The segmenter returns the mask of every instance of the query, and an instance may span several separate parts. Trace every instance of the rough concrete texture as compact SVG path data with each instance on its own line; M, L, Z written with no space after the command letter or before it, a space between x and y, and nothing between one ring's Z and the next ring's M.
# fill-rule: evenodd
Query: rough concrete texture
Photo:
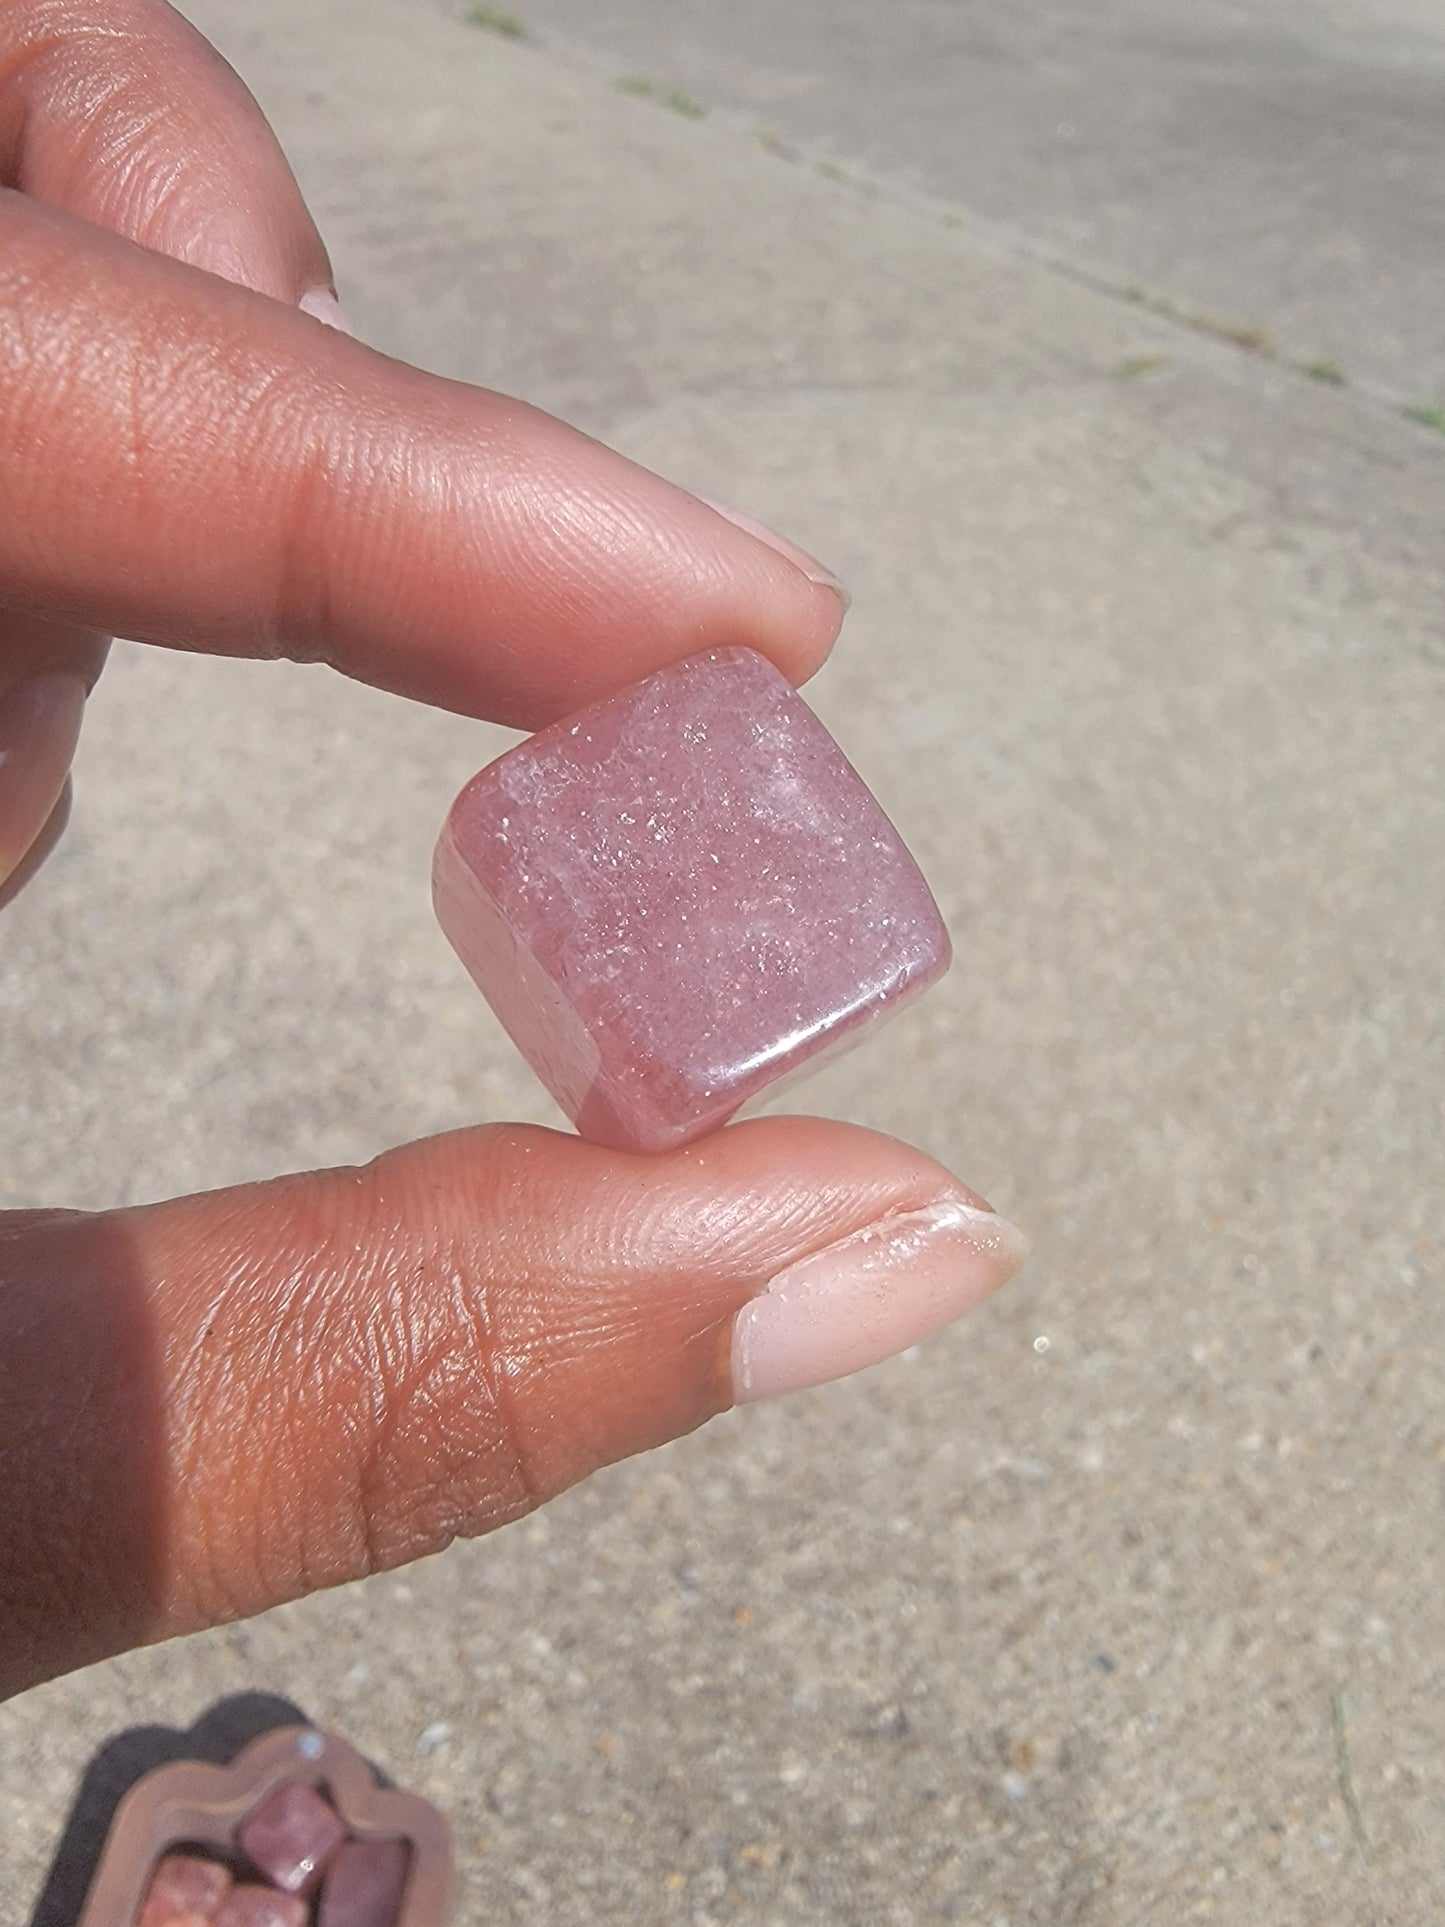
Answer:
M299 165L360 331L401 356L527 394L690 484L768 517L836 565L856 594L842 649L812 693L935 879L960 952L952 978L863 1054L826 1072L807 1102L922 1141L1034 1232L1038 1254L1021 1282L918 1353L841 1385L721 1420L676 1448L604 1473L533 1520L416 1568L51 1684L0 1709L0 1838L8 1920L25 1917L87 1759L125 1725L189 1722L220 1695L264 1688L336 1728L451 1813L467 1879L461 1924L619 1922L1416 1924L1445 1916L1445 1612L1438 1566L1445 1430L1439 1285L1445 444L1392 415L1105 297L882 197L869 200L536 49L395 0L203 0L192 11L250 78ZM45 877L6 917L0 960L4 1199L101 1205L334 1159L484 1116L549 1116L429 918L428 848L453 791L503 736L304 671L124 650L93 701L72 834Z
M1089 0L1038 0L1006 7L975 0L746 0L520 0L519 26L632 82L645 81L741 119L746 133L801 163L935 197L996 224L1017 243L1117 285L1139 284L1209 323L1256 333L1284 356L1324 363L1407 400L1445 399L1445 11L1433 0Z

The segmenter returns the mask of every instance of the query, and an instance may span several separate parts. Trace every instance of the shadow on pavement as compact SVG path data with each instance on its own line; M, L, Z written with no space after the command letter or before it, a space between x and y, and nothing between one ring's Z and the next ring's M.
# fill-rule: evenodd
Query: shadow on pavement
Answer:
M244 1692L216 1702L186 1731L153 1724L128 1728L112 1737L93 1757L82 1779L28 1927L75 1927L120 1802L135 1782L156 1767L182 1760L200 1760L223 1766L251 1741L278 1727L311 1723L306 1713L289 1700L264 1692Z

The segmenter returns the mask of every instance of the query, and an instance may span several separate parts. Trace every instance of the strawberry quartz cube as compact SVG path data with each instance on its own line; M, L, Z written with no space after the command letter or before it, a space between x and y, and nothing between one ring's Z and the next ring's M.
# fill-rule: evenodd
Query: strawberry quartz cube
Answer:
M285 1893L271 1887L247 1884L232 1887L216 1919L215 1927L309 1927L310 1910L307 1902L298 1895Z
M164 1856L155 1868L135 1927L212 1927L233 1881L225 1866L194 1855L176 1853Z
M540 732L483 769L457 798L435 851L433 897L442 928L522 1054L584 1138L627 1150L662 1151L697 1137L824 1052L832 1053L941 976L951 957L948 935L927 884L890 822L822 724L782 675L754 651L728 647L680 662Z
M346 1830L334 1809L314 1790L300 1782L288 1782L279 1787L238 1829L238 1842L254 1866L285 1894L309 1894L319 1883L324 1868L344 1838Z
M410 1856L405 1841L351 1839L338 1851L328 1870L321 1893L318 1914L318 1927L399 1927Z

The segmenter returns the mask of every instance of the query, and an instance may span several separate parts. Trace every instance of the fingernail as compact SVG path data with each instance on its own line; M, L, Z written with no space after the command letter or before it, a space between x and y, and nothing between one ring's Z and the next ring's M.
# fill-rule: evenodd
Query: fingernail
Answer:
M16 869L43 828L63 792L79 736L88 690L85 679L71 671L48 671L28 677L0 697L0 884Z
M782 555L800 569L810 581L830 589L838 596L846 613L852 598L834 573L803 549L752 516L710 498L698 497L714 512Z
M1027 1240L1017 1227L995 1214L951 1199L885 1218L781 1271L735 1318L732 1342L733 1392L738 1404L803 1389L851 1374L908 1348L953 1321L1010 1278L1027 1257Z
M303 294L298 303L300 309L324 324L349 336L353 333L335 293L328 288L314 288Z

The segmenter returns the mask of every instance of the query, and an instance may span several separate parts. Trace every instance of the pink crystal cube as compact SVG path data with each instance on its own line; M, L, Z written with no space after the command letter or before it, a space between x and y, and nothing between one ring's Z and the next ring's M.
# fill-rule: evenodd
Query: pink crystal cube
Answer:
M195 1855L177 1853L164 1856L155 1867L135 1927L212 1927L231 1884L231 1876L226 1867Z
M787 681L758 653L729 647L680 662L539 733L483 769L456 799L437 847L432 881L438 921L509 1034L583 1137L624 1149L657 1151L681 1144L718 1125L766 1088L926 987L947 969L951 945L929 888L889 821L826 730Z
M310 1912L307 1902L298 1895L281 1892L274 1888L248 1884L233 1886L216 1919L215 1927L308 1927Z
M402 1902L409 1864L409 1849L404 1841L351 1839L338 1851L326 1874L319 1905L318 1927L400 1927Z
M237 1838L248 1859L285 1894L309 1893L318 1883L323 1869L345 1836L345 1828L335 1811L320 1795L304 1784L289 1781L276 1790L238 1829Z

